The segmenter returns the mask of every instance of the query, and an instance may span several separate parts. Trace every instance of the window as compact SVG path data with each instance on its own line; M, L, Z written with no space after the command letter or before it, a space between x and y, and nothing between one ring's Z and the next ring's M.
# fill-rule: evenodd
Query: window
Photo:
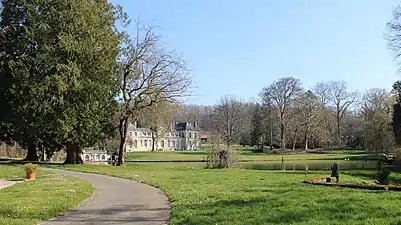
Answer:
M135 132L134 135L137 136L137 132Z
M106 158L105 154L104 156L103 154L101 157L102 160L105 160Z
M197 138L197 133L194 133L194 138Z
M144 146L147 147L147 140L144 140Z
M189 138L192 138L192 134L193 133L189 132Z
M180 141L176 140L176 147L178 150L179 146L179 142Z
M138 145L137 140L134 140L134 148L135 148L139 147L136 145Z
M130 136L132 136L132 132L130 132Z
M164 141L161 141L161 147L163 150L164 146Z
M140 143L140 147L144 146L143 145L143 140L141 140Z
M171 143L171 141L168 141L168 146L170 149Z

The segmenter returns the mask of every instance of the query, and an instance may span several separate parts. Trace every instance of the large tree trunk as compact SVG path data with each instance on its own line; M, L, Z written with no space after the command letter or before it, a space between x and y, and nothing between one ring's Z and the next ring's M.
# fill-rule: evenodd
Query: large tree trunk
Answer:
M296 128L294 138L293 147L292 145L292 150L295 151L296 147L297 140L298 134L298 128Z
M44 147L42 143L40 143L39 142L38 147L40 154L40 159L41 161L45 161L46 156L45 155L45 151Z
M337 112L336 118L337 126L337 136L338 140L337 141L339 146L342 146L341 129L340 131L341 125L341 121L339 120L341 120L340 116L340 112Z
M54 154L54 151L53 151L48 148L46 148L45 151L46 157L46 161L51 161Z
M308 144L309 140L309 126L306 130L305 137L305 145L304 150L308 150L308 149L309 145L308 147L309 142Z
M80 147L76 144L72 143L68 143L67 146L67 156L65 162L64 160L64 164L83 164L83 161L80 155Z
M25 159L23 160L28 161L38 161L38 157L37 153L36 144L33 142L29 142L28 145L27 155Z
M152 129L152 134L151 132L152 136L151 139L152 137L152 150L150 151L155 151L155 147L156 143L155 145L156 138L157 130L156 128L154 129Z
M125 148L126 138L128 127L128 118L123 118L125 119L120 119L119 125L120 143L119 150L118 161L117 165L120 166L124 164L124 158Z

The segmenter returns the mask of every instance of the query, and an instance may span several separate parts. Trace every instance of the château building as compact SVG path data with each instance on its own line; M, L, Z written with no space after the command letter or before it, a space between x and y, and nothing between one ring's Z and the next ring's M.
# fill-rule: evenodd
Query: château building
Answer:
M162 127L158 129L158 133L153 133L152 129L146 128L141 128L137 127L137 123L129 124L127 134L127 139L125 149L127 152L138 151L152 151L152 143L154 138L155 144L155 150L196 150L200 149L201 141L200 136L200 132L197 121L193 121L189 122L172 123L169 130ZM154 135L153 137L152 132Z

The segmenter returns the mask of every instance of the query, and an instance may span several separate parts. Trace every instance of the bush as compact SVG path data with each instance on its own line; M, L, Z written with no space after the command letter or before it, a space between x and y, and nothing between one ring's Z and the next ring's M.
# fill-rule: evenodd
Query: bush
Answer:
M35 172L39 169L39 165L37 164L27 163L29 164L25 164L24 167L26 172Z
M237 161L236 151L232 149L227 146L222 144L221 139L217 137L214 137L211 141L211 145L208 151L207 152L207 159L205 167L206 168L212 169L217 168L229 168L234 167Z

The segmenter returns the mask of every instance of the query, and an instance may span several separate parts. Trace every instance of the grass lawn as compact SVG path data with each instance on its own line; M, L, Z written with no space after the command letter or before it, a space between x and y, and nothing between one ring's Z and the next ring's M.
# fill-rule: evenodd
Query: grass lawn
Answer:
M271 171L236 169L227 169L213 170L203 169L203 163L128 163L123 167L87 165L56 166L72 170L112 175L141 181L164 189L170 197L173 211L170 224L194 225L199 224L205 225L260 224L302 224L306 225L315 224L370 224L374 225L401 224L401 192L387 191L377 191L332 187L318 186L300 183L305 178L320 176L327 176L328 172L317 172L309 173L293 171ZM348 171L340 175L341 182L370 181L374 178L374 171ZM401 184L401 174L392 174L393 182Z
M50 219L76 206L84 200L89 198L93 192L93 186L88 182L64 176L56 175L55 173L44 171L38 171L36 180L23 182L0 190L0 224L9 225L24 225L37 224L38 222ZM4 166L0 166L0 179L8 179L21 178L25 176L24 167Z
M198 151L166 151L144 152L130 152L126 153L125 160L167 160L205 160L207 155L205 151L196 150ZM360 156L367 155L362 151L355 150L353 151L334 152L331 154L314 154L310 153L298 154L286 154L283 156L285 161L292 160L300 160L323 159L327 159L342 158ZM281 161L281 154L262 154L252 153L250 149L238 148L238 155L239 159L248 160L268 160Z

